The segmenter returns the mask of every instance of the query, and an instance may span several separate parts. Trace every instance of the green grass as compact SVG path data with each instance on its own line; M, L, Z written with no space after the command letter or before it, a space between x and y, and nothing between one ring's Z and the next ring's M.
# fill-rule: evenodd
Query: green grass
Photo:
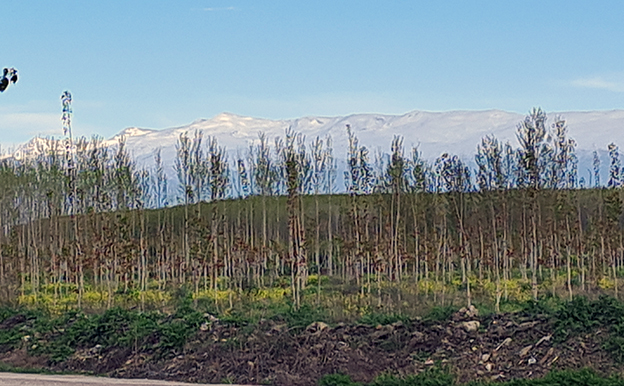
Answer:
M59 316L54 316L47 312L39 310L11 309L1 309L0 314L4 319L14 315L25 315L24 321L9 329L0 329L0 347L4 350L10 350L24 345L32 355L47 355L52 363L64 361L78 349L94 347L99 344L103 350L110 348L130 348L134 349L149 348L163 355L181 349L189 338L196 332L202 323L207 322L201 313L191 308L188 303L184 303L171 315L156 311L144 312L119 308L113 308L101 314L86 314L76 311L69 311Z
M87 373L83 372L78 373L65 371L52 371L46 368L30 368L18 367L7 364L3 362L0 362L0 372L20 373L33 374L38 374L61 375L72 375L79 374L84 375Z
M604 295L595 300L591 300L583 296L574 297L572 301L565 301L552 297L544 298L537 301L528 301L523 304L520 313L526 316L534 317L538 316L547 317L553 321L555 341L560 342L583 335L594 333L597 329L601 329L608 333L602 347L618 363L624 363L624 303L612 297Z
M459 310L460 308L452 305L447 306L435 306L430 309L423 319L430 322L442 322L448 320L453 314Z
M286 326L290 333L297 334L316 321L332 325L340 320L334 314L337 307L351 307L353 318L347 321L373 326L390 324L400 322L409 327L414 320L409 314L394 310L377 308L358 302L357 295L332 298L326 298L324 302L316 303L316 296L310 295L300 309L295 309L289 296L282 294L281 290L266 289L251 292L231 309L217 308L214 303L206 300L194 306L196 300L189 291L179 290L172 299L173 312L131 310L119 307L112 308L101 313L87 313L70 309L58 315L49 309L0 307L0 322L17 315L21 318L17 324L11 328L0 329L0 351L7 351L22 347L35 355L47 355L51 362L63 362L78 349L90 349L100 344L102 351L112 347L136 350L149 350L162 358L179 352L203 323L211 323L204 311L216 316L224 323L239 327L239 334L251 333L262 319ZM624 303L610 297L603 296L595 300L579 297L567 302L551 297L525 302L506 302L502 304L524 317L546 317L551 319L556 342L561 342L580 335L593 333L599 328L605 330L603 347L617 363L624 363ZM444 323L459 309L456 305L432 306L422 319L424 323ZM483 316L486 320L492 316L486 311Z
M411 319L407 316L400 313L393 313L395 312L386 313L374 312L365 314L358 320L358 323L371 326L383 325L387 325L392 324L397 322L401 322L406 325L411 324Z
M318 382L319 386L361 386L361 383L354 382L349 375L344 374L340 373L336 373L334 374L330 374L323 377Z
M494 384L489 381L475 381L459 384L455 379L452 374L442 369L433 368L419 374L400 377L388 374L383 374L372 381L371 383L364 385L354 382L348 375L340 374L331 374L323 377L318 381L319 386L484 386ZM532 379L519 379L496 383L496 385L503 386L620 386L624 384L624 379L616 376L608 377L603 377L588 369L573 371L552 371L542 378Z

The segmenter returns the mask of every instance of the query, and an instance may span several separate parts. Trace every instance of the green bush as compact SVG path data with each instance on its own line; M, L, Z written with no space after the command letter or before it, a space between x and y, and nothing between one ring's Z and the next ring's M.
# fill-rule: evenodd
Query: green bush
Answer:
M14 326L12 328L0 329L0 352L12 350L18 346L22 338L25 334L20 330L28 321L30 315L25 310L21 310L10 308L0 309L0 323L12 317L18 317L19 315L23 316L23 321L18 323Z
M602 296L596 301L590 301L585 297L576 297L571 301L565 304L556 314L556 322L555 335L557 339L564 340L571 336L591 332L599 327L609 327L615 332L624 331L624 305L612 297Z
M453 314L459 310L459 308L455 306L450 305L448 306L434 306L425 316L423 320L433 322L441 322L450 319Z
M321 308L312 306L308 304L303 304L298 310L293 307L288 308L288 310L282 314L275 315L272 319L278 321L282 321L286 323L291 330L298 331L304 329L311 324L315 322L328 322L329 320L328 316Z
M24 315L24 321L9 329L0 329L0 350L11 350L22 344L22 340L28 343L27 348L31 354L48 354L52 363L63 362L78 349L101 345L102 349L113 348L131 348L136 350L144 348L151 342L157 353L162 354L181 348L205 321L203 314L195 310L186 302L180 302L179 307L173 315L167 315L158 311L142 312L120 308L112 308L101 314L87 315L81 312L69 311L57 317L53 317L49 313L36 310L20 311L9 309L0 309L1 322L9 317L20 314Z
M565 306L565 303L562 303L558 298L554 297L550 297L546 298L541 298L537 301L531 299L527 301L520 304L521 311L525 314L530 316L543 315L552 316L556 314L561 308Z
M624 337L618 336L612 336L606 340L602 347L606 351L610 354L613 359L618 363L624 363Z
M383 374L376 378L369 386L452 386L456 385L453 375L449 373L446 369L433 368L416 375L410 375L403 377L399 377L387 374Z
M604 378L598 375L593 371L589 369L584 369L576 371L552 371L542 378L534 379L519 379L506 382L499 384L502 386L587 386L621 386L624 380L618 377L612 377ZM474 382L469 384L470 386L483 385L488 385L484 382Z
M616 376L608 377L601 377L592 370L586 369L572 371L553 371L541 378L531 379L517 379L495 384L502 386L619 386L624 385L624 380ZM410 375L402 377L388 374L383 374L378 377L367 386L453 386L458 385L454 379L453 375L449 373L446 369L433 368L416 375ZM354 386L359 384L353 382L348 375L338 374L332 374L324 377L319 380L319 386ZM485 386L494 384L489 381L474 381L461 385L465 386Z
M360 383L353 382L349 375L338 373L334 373L336 374L331 374L323 376L318 382L319 386L360 386Z
M358 321L358 323L366 325L374 326L381 325L386 325L394 323L399 322L399 321L407 325L411 324L411 319L404 315L397 313L369 313L362 316Z

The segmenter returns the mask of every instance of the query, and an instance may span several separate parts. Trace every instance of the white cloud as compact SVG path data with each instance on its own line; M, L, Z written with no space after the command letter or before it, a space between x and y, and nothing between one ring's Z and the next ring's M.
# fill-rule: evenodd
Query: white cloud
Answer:
M60 106L55 103L44 101L30 101L22 104L0 105L0 143L4 146L11 143L23 143L35 136L52 137L63 137ZM102 127L82 121L88 113L74 115L72 129L74 137L83 136L89 137L93 134L98 133L107 136L113 134L109 128ZM98 101L80 100L74 104L74 110L85 111L101 110L104 104Z
M45 128L45 131L49 131L53 127L57 125L60 131L61 126L60 119L58 114L32 113L9 113L7 114L2 114L2 124L0 127L7 128L21 128L26 129L29 133L33 133L33 131L39 131Z
M205 8L202 10L210 12L221 11L232 11L236 10L236 8L232 6L228 7L215 7Z
M619 93L624 92L624 77L620 75L621 76L612 76L608 77L598 76L588 77L575 79L571 83L573 86L581 88L586 88L611 91Z
M32 137L37 135L46 136L55 136L62 135L62 129L59 114L38 113L16 112L0 112L0 142L21 142L29 140Z

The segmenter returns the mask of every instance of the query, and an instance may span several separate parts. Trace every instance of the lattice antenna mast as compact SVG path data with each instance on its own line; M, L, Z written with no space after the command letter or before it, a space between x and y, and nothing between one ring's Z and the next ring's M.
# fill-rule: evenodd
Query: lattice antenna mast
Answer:
M72 110L72 94L68 91L64 91L61 96L61 100L63 108L63 112L61 120L62 122L63 132L66 137L65 151L69 188L69 195L70 215L75 215L75 204L76 192L75 179L76 175L73 144L72 130L72 126L71 124L73 111Z

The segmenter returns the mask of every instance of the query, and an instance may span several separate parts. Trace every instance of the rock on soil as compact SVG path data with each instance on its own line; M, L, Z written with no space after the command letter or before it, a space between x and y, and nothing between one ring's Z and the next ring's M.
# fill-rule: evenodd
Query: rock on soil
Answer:
M440 362L451 367L461 383L476 379L501 380L542 376L553 367L574 369L589 366L604 374L622 371L600 347L607 334L592 334L557 343L552 340L553 327L547 318L537 318L526 320L517 315L478 316L478 310L466 309L445 322L426 322L418 320L411 323L376 326L339 324L333 327L321 322L314 323L304 329L292 330L286 326L264 320L250 332L248 328L242 329L217 320L202 328L182 350L162 358L154 348L141 350L94 347L77 351L69 360L54 366L43 364L52 370L85 371L117 377L143 378L210 383L221 383L225 379L236 383L313 386L323 375L338 372L349 374L356 382L369 382L382 372L390 372L401 375L417 373ZM0 360L9 361L11 353L4 353Z

